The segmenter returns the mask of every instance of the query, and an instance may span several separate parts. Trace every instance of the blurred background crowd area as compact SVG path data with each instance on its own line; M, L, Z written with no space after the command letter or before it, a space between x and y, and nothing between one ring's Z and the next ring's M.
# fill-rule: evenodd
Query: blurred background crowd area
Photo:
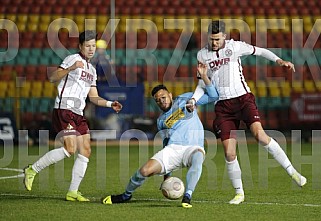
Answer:
M55 85L48 82L47 73L58 66L64 57L78 51L78 33L85 29L95 29L99 37L108 43L106 52L113 62L112 74L99 82L101 94L109 99L117 99L124 103L123 119L134 121L138 119L154 119L159 115L159 110L150 96L151 87L163 82L175 96L196 89L196 55L198 50L206 44L207 39L206 32L208 23L213 19L224 19L229 28L228 37L270 49L284 59L294 62L297 71L293 73L268 61L252 56L245 57L242 61L245 77L252 91L256 96L262 119L265 128L284 130L296 128L319 128L321 119L320 113L321 69L321 43L320 38L321 24L320 1L314 0L307 1L299 0L269 0L263 1L243 0L239 1L171 0L119 0L115 1L95 0L2 0L0 7L0 101L1 113L11 113L16 123L18 129L39 129L39 122L50 122L50 116L56 94ZM107 126L94 123L109 118L112 112L89 106L86 113L91 120L94 129L101 129ZM206 128L211 128L214 117L214 105L210 104L199 108L200 115ZM149 121L140 120L136 127L143 123L143 129L150 131Z

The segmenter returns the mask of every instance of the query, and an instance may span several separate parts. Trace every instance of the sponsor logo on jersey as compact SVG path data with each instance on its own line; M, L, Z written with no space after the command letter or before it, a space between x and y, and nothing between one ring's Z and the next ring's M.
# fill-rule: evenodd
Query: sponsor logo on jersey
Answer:
M166 119L165 124L168 128L172 128L175 123L181 119L185 117L185 115L182 109L179 108L178 110L173 113Z
M93 82L94 76L91 74L87 72L83 71L82 70L81 75L79 79L80 80L82 80L86 82L91 84Z
M221 59L215 60L209 63L209 67L213 70L218 70L222 65L226 65L230 62L230 58L223 58Z

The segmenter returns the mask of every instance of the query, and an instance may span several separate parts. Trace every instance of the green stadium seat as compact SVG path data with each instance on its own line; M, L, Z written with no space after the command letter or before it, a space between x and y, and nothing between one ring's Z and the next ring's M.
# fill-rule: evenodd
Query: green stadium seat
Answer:
M45 55L39 57L39 64L42 65L47 65L51 64L51 61L49 56L43 56Z
M28 111L31 107L29 104L29 99L24 97L20 97L19 99L20 107L20 112L27 112L27 109Z
M43 56L50 58L50 57L54 55L54 53L52 49L50 48L43 48L42 51Z
M8 112L13 113L14 109L14 98L10 98L6 97L8 98L2 98L0 99L1 103L1 108L2 106L1 111L4 112Z
M41 57L42 53L42 49L40 48L33 48L32 50L31 48L30 54L31 52L31 56L40 57Z
M18 56L17 58L16 56L15 63L16 65L20 65L24 66L28 64L27 59L29 57L22 56Z
M37 108L38 112L43 112L41 113L47 112L51 112L52 109L54 104L54 98L40 98L39 101L38 110Z
M21 56L24 57L29 57L30 55L30 49L28 48L20 48L18 52L18 56L21 57Z
M38 57L33 56L29 56L27 59L27 64L30 65L38 65L39 64Z
M50 64L59 66L61 64L62 60L62 59L57 56L52 56L50 59Z

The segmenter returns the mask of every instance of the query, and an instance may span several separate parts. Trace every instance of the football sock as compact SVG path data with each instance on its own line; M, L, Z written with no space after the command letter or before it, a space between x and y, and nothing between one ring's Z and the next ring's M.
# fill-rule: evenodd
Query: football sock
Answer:
M126 192L123 194L129 196L134 192L136 188L140 187L144 182L146 179L146 177L142 176L139 169L138 169L130 179L130 180L126 188Z
M204 157L202 152L198 151L192 155L191 164L191 166L188 171L186 177L186 181L187 185L185 193L189 194L190 197L189 198L191 197L194 190L198 182L202 172L202 164L204 160Z
M273 157L287 172L291 177L296 171L293 167L290 161L287 156L283 150L276 141L272 138L269 144L263 147L273 156Z
M227 169L228 175L232 183L232 185L236 192L236 194L244 194L243 186L242 181L241 174L241 170L236 156L236 159L230 162L226 161L227 167Z
M88 158L80 154L79 153L74 163L74 165L72 171L72 178L69 190L70 191L78 190L80 184L85 174L89 160Z
M60 148L54 149L48 152L32 165L32 169L38 173L45 168L52 164L56 163L61 160L67 157L70 157L70 154L66 151L64 147L62 147Z

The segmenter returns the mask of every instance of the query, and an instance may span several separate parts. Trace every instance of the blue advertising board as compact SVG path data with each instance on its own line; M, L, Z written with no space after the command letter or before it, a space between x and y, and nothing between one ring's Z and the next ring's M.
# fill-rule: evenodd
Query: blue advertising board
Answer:
M97 88L100 96L108 100L113 101L117 100L123 105L122 114L143 115L144 113L144 83L138 83L134 86L120 85L116 87L112 87L107 84L103 82L97 83ZM107 108L101 107L96 106L95 114L97 118L104 118L111 113L115 113L111 108Z

